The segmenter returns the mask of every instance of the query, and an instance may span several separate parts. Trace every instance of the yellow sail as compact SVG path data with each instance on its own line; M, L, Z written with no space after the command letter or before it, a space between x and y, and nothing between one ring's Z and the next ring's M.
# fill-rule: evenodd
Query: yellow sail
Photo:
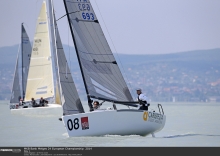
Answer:
M44 1L39 15L37 20L35 36L34 37L29 70L27 83L26 90L25 101L30 101L32 97L36 99L38 99L41 97L46 98L53 97L54 95L53 75L52 64L51 52L50 43L49 33L48 26L48 22L46 6L46 2Z

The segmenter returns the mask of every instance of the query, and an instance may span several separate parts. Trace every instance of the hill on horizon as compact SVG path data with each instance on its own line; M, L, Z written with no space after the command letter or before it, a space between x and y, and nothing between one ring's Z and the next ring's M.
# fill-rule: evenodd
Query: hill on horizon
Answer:
M204 60L204 64L208 63L209 64L220 62L220 47L215 49L198 50L190 51L173 53L163 54L127 54L113 53L118 63L127 64L137 64L148 63L169 62L174 62L178 63L183 62L195 62L193 63L199 62L203 62ZM15 66L15 64L17 56L18 49L18 45L13 45L15 46L10 46L0 47L0 54L1 52L0 63L1 67L6 66ZM66 55L68 59L68 62L70 59L72 63L77 63L77 60L74 47L69 47L68 45L64 45L64 50Z
M134 92L135 88L140 87L147 91L148 95L154 100L165 101L170 101L174 95L178 101L191 101L196 99L204 101L214 96L220 98L220 48L216 49L199 50L166 54L124 54L114 53L116 60L127 83L130 90ZM10 97L10 88L13 81L14 70L18 51L18 46L14 45L9 47L1 47L0 50L1 55L0 60L0 98ZM86 99L86 95L80 71L74 48L64 45L64 49L69 66L75 83L80 95L83 96L82 99ZM135 96L135 92L131 93Z

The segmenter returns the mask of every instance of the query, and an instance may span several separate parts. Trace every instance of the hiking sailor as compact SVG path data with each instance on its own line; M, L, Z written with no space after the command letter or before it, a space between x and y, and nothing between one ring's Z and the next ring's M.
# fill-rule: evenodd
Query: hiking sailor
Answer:
M139 110L148 110L148 106L149 106L151 105L147 103L147 99L148 100L146 96L143 94L141 89L139 88L137 89L136 90L138 95L138 99L137 97L139 103L141 106L140 105Z

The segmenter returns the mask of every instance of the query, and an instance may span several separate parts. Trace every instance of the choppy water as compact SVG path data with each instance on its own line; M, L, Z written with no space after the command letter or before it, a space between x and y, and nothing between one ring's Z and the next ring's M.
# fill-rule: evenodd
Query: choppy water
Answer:
M136 135L128 136L108 135L100 137L83 137L69 138L62 122L57 119L61 116L59 115L49 116L35 116L13 115L10 113L9 106L4 102L0 102L0 147L28 147L32 146L63 147L69 146L74 147L78 146L103 147L175 147L203 147L207 146L218 147L220 146L220 103L195 103L191 104L187 103L181 103L177 104L173 103L167 104L162 104L166 118L166 123L163 130L155 134L155 139L151 135L143 137ZM150 108L157 110L157 105L152 102ZM86 103L83 108L87 108Z

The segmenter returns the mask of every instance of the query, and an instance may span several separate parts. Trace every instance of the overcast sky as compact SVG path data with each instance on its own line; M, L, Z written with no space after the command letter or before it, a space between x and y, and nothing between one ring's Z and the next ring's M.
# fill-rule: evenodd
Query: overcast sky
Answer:
M161 54L186 51L205 49L220 48L220 0L90 0L102 27L106 37L113 52L128 54ZM20 44L21 25L22 21L32 42L35 31L36 22L43 0L0 0L0 47ZM73 45L69 30L69 29L66 17L58 21L59 30L63 44ZM56 15L57 19L65 14L63 0L54 0Z

